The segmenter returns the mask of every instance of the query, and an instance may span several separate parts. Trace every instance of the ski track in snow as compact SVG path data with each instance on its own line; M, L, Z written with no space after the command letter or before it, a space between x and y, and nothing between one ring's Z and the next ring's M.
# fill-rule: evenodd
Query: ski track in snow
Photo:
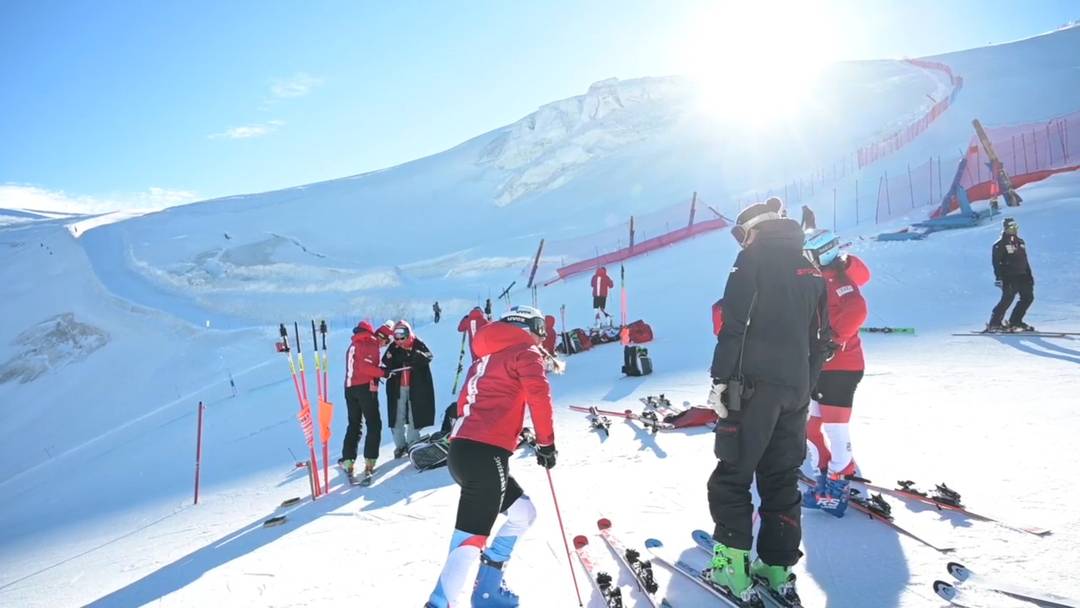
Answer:
M243 203L278 222L279 234L293 234L293 213L284 204L307 192L327 192L391 172L179 210L174 230L193 238L166 238L151 216L101 227L74 241L60 220L0 226L0 277L13 293L0 339L0 360L12 360L27 347L12 340L41 321L75 310L75 319L108 332L110 340L89 356L46 371L33 382L0 384L4 433L0 448L0 606L318 606L342 604L395 607L423 605L445 558L458 493L446 469L417 473L403 460L391 461L392 443L385 428L377 475L370 489L348 485L332 466L330 495L281 509L282 500L309 493L304 471L293 466L308 454L295 418L297 405L285 358L274 352L274 327L222 331L278 318L305 322L331 300L313 292L306 309L273 288L253 297L240 290L210 304L195 294L148 285L138 269L114 267L109 260L134 259L159 272L211 250L201 233L230 231L216 258L263 265L267 251L284 252L276 264L319 264L328 277L350 256L335 235L323 240L297 227L287 247L241 247L265 241L269 230L201 225L222 205ZM880 243L859 239L903 224L843 230L875 276L865 290L871 312L868 325L915 326L917 336L863 335L868 371L858 393L851 438L863 473L884 485L910 477L925 487L944 481L961 491L971 510L1008 521L1052 528L1053 536L1039 538L890 497L896 522L958 549L946 557L853 512L840 521L818 512L804 512L803 559L795 570L806 606L901 608L944 605L930 588L950 559L968 563L986 580L1001 577L1065 596L1073 593L1080 529L1076 484L1064 471L1080 459L1076 387L1080 381L1080 339L950 336L983 325L996 298L988 255L1001 221L934 236L922 242ZM619 538L631 548L654 536L694 565L707 560L689 539L692 528L711 529L704 484L714 464L711 435L705 428L650 434L633 421L613 421L608 438L601 437L568 405L596 404L608 409L639 408L638 397L664 392L676 403L705 401L712 344L708 308L720 294L736 246L726 234L711 234L627 263L630 317L650 320L658 338L648 345L657 371L645 379L620 376L621 348L606 344L570 358L567 375L552 378L559 462L552 474L568 536L590 534L593 558L616 577L630 606L642 601L632 579L595 535L597 517L610 517ZM418 324L418 332L433 349L436 392L445 407L458 351L457 318L489 284L523 281L508 264L529 258L515 247L485 245L479 253L450 235L438 248L378 258L406 290L352 301L346 316L429 315L432 292L442 295L444 322ZM1020 222L1038 285L1029 320L1041 329L1080 329L1080 175L1063 175L1023 188L1024 207L1004 210ZM526 449L511 457L511 471L535 502L540 515L517 549L506 576L525 608L576 604L545 473ZM335 460L347 417L341 393L346 308L332 308L344 317L330 326L330 398L336 404L330 453ZM539 291L540 304L550 312L567 303L570 325L588 324L587 275ZM675 606L708 605L708 595L656 564L657 579ZM196 401L207 403L199 506L191 505ZM977 71L977 57L1012 52L1006 45L946 58L962 76ZM912 158L966 119L948 114L911 151ZM963 599L974 606L1023 606L1011 599L974 591ZM979 79L969 78L954 114L980 99ZM1022 47L1024 54L1077 37L1066 31ZM615 103L593 106L585 121L604 120L624 109ZM545 153L521 143L506 163L542 158ZM590 607L602 606L575 560L579 586ZM283 526L263 528L265 518L285 514ZM377 299L411 298L393 310ZM462 146L475 159L482 141ZM301 340L311 374L310 339ZM435 163L422 158L409 171Z

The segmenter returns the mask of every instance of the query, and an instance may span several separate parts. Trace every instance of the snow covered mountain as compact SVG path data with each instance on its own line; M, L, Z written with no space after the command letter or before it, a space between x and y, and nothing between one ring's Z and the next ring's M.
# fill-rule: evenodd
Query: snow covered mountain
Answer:
M273 351L276 322L326 317L331 322L331 396L337 403L331 451L335 455L344 431L340 360L350 324L361 318L415 318L435 354L436 391L447 403L460 339L452 326L427 324L431 301L438 298L451 325L465 309L519 277L538 240L580 235L697 193L730 214L734 195L771 186L904 125L942 96L939 76L896 60L842 64L825 73L814 91L760 92L803 98L803 117L755 137L699 104L694 84L676 77L598 82L583 96L548 104L529 116L434 156L373 173L279 191L203 202L87 229L89 220L12 211L0 229L5 322L0 330L0 605L55 606L210 605L227 595L236 605L421 605L445 554L457 492L445 470L418 474L390 458L386 432L379 480L364 492L336 485L330 497L292 509L287 526L265 530L260 524L282 499L308 491L293 455L305 452L286 361ZM844 233L875 273L867 292L873 325L917 326L917 337L874 337L867 341L869 368L860 394L853 439L864 473L886 482L903 477L958 486L967 501L1002 517L1052 527L1056 534L1041 540L944 513L893 504L899 520L958 547L957 555L990 575L1019 578L1068 596L1080 531L1066 465L1077 460L1075 396L1080 350L1073 341L960 338L949 334L981 326L995 298L987 251L998 229L992 225L913 243L872 243L858 239L887 226ZM719 233L628 263L631 317L649 319L659 337L650 347L658 371L645 379L623 378L615 345L571 358L569 373L554 380L561 464L553 471L569 533L591 532L597 516L611 516L628 542L655 536L689 548L688 528L709 526L703 484L713 463L708 432L652 436L627 423L602 442L567 405L592 402L623 410L648 393L701 402L711 346L707 308L718 296L736 245ZM967 145L973 115L993 124L1033 120L1075 109L1080 90L1080 28L940 57L966 80L955 106L909 147L881 162L897 165ZM936 606L928 582L944 576L944 557L865 519L826 520L807 513L800 586L813 606ZM1077 329L1080 313L1077 273L1080 181L1068 174L1024 189L1025 206L1015 211L1031 250L1039 291L1029 320L1037 326ZM507 576L527 607L574 602L544 476L524 455L511 465L542 511ZM589 323L585 278L541 289L540 304L551 311L566 303L570 325ZM195 403L208 404L200 506L190 507ZM677 605L701 605L704 597L687 583L669 581Z

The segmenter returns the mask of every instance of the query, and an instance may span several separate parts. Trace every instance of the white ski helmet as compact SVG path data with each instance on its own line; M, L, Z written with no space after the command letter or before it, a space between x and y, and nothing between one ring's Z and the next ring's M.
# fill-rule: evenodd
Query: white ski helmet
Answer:
M530 306L516 305L511 308L500 316L499 320L517 325L542 338L547 335L545 321L543 313L538 309Z

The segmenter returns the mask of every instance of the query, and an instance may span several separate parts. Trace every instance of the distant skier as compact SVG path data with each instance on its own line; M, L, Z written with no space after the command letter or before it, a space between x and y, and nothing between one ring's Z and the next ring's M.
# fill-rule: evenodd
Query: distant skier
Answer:
M466 315L460 321L457 330L466 334L466 340L469 344L471 355L474 362L478 357L472 346L472 342L478 330L486 325L490 322L486 317L482 309L477 305Z
M393 328L394 341L387 349L382 358L383 366L389 370L390 375L387 384L388 415L395 446L394 458L400 458L406 454L409 446L419 439L418 429L433 425L435 412L434 388L429 365L433 357L429 348L415 335L411 325L402 319Z
M606 268L601 266L595 272L591 280L591 284L593 299L593 307L597 312L595 316L597 326L601 326L601 314L609 320L611 319L611 315L606 312L606 303L609 290L615 285L612 280L607 274Z
M486 317L489 321L492 319L493 315L492 303L490 298L487 298L485 303L484 312Z
M849 492L847 477L856 473L849 429L855 391L864 374L864 360L859 332L868 315L866 302L859 289L870 281L870 271L861 259L853 255L841 255L837 236L831 230L812 230L805 239L804 253L822 272L827 284L828 310L833 343L837 345L835 356L824 364L816 385L811 393L807 438L818 452L818 472L815 488L804 491L803 507L819 508L837 517L842 517L847 507Z
M802 213L801 222L801 226L804 232L817 230L816 221L816 217L812 209L808 205L803 205L801 209Z
M995 285L1002 289L1001 299L993 309L991 317L986 329L987 332L1008 332L1035 331L1034 327L1023 322L1023 318L1033 301L1034 278L1028 260L1025 241L1018 236L1019 226L1013 218L1009 217L1003 219L1003 231L1001 237L992 247L992 261L995 278ZM1007 325L1003 323L1004 315L1018 293L1019 301L1013 309Z
M509 472L510 456L516 448L523 425L526 403L529 407L535 431L537 464L548 469L556 464L550 388L545 371L545 358L537 346L545 336L544 318L538 309L516 305L500 318L477 332L474 345L481 358L473 362L458 400L460 418L454 423L448 456L450 473L461 490L448 558L426 608L447 608L465 587L467 574L479 556L481 562L471 599L472 607L518 607L518 597L507 588L503 581L505 566L519 537L527 531L536 518L536 508ZM507 518L490 544L488 540L499 512Z
M345 371L345 397L348 410L348 423L342 447L341 457L338 462L351 478L353 472L354 462L357 457L358 444L363 434L361 427L366 419L367 435L364 445L364 477L369 477L373 474L379 451L382 425L378 401L379 380L385 376L385 370L379 366L379 342L370 323L362 320L354 329L352 340L346 354Z
M433 315L434 323L437 324L440 322L442 309L439 305L438 301L435 301L433 305Z
M825 283L818 270L802 256L803 235L798 222L781 217L782 202L775 197L741 211L732 232L742 249L727 280L722 303L722 323L711 367L712 387L707 401L720 418L715 429L714 453L719 461L707 484L710 511L715 525L713 537L717 542L708 575L712 582L747 600L752 594L752 575L762 578L777 592L789 598L797 597L791 568L799 559L801 504L797 473L805 454L805 429L810 387L814 385L828 350L828 313ZM757 545L758 558L751 564L753 537L750 485L755 479L760 500L760 530Z

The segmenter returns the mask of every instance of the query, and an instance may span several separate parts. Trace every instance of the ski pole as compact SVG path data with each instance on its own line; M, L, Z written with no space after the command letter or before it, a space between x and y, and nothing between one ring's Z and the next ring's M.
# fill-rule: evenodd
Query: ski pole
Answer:
M201 444L203 421L203 416L204 406L202 400L198 404L197 441L195 467L194 490L194 500L193 504L198 505L200 478L201 452Z
M560 529L560 534L563 541L572 577L573 583L579 604L579 607L583 606L583 603L570 554L569 547L566 537L565 531L562 520L550 471L550 469L545 469L549 483Z
M466 342L468 335L468 330L462 332L462 339L458 363L456 370L454 383L452 389L452 395L456 395L458 391L457 389L460 378L460 375L463 369L463 359L465 350Z

